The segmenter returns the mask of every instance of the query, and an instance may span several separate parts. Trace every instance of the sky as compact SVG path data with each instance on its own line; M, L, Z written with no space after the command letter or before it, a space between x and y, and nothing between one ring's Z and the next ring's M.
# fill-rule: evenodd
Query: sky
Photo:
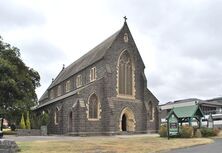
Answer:
M3 38L3 41L19 48L21 53L22 58L26 65L33 68L38 71L41 77L41 86L36 91L39 99L47 88L60 71L63 65L67 66L93 48L121 28L124 22L123 16L127 15L127 22L146 67L145 72L148 82L148 87L158 99L161 104L170 101L189 98L209 99L222 96L222 37L222 0L127 0L78 0L80 1L69 0L0 0L0 34Z

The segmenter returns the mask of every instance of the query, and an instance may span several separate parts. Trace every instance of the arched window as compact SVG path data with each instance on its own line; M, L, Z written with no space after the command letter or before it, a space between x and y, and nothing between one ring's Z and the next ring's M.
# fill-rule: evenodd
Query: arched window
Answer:
M94 94L90 96L89 101L89 119L98 119L98 114L99 116L98 112L99 106L98 96L97 98L96 94Z
M54 122L56 126L59 122L59 110L57 106L54 113Z
M149 120L152 121L154 120L154 110L153 103L150 101L148 104L149 114L148 112L149 116Z
M118 75L118 91L120 95L132 95L132 84L133 80L132 65L132 61L128 52L126 51L124 51L121 55L119 59L119 63L118 68L119 66Z

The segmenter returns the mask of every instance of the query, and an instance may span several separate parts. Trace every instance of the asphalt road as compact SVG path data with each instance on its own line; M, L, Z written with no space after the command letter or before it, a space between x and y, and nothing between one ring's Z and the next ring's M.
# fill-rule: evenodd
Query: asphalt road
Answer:
M217 138L219 139L214 139L215 142L211 144L205 145L201 145L187 148L172 150L168 152L164 152L167 153L222 153L222 139L221 139Z

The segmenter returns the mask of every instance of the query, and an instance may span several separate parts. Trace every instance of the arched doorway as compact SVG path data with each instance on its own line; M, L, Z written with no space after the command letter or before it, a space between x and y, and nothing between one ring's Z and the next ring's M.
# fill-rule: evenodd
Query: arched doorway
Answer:
M127 119L125 113L122 117L122 131L127 131Z
M73 117L72 110L69 114L69 132L72 132L73 122Z
M130 108L127 107L123 109L120 116L120 122L119 127L120 125L120 131L124 131L131 132L135 131L135 124L136 126L135 122L136 124L135 118L133 112Z

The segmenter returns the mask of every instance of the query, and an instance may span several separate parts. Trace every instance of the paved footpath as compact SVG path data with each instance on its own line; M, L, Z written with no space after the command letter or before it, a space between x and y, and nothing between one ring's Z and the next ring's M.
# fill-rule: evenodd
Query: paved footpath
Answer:
M22 142L39 141L70 141L77 140L86 138L87 139L88 137L69 136L58 135L44 136L14 136L6 135L2 138L5 139L13 140L17 142ZM117 137L121 138L138 137L159 137L159 135L157 134L139 134L137 135L122 135L108 136L110 137L104 136L94 136L91 138L99 139L104 137L108 139L111 139Z
M218 138L213 140L215 141L215 142L211 144L205 145L200 145L192 147L187 148L179 149L172 150L168 152L164 152L167 153L222 153L222 139Z

